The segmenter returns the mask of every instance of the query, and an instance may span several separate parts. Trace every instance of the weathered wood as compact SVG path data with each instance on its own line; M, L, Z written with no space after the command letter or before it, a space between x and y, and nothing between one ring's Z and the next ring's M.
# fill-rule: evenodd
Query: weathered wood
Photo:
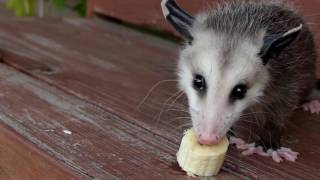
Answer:
M112 24L84 20L68 19L27 19L0 19L0 53L3 63L20 71L19 73L4 65L0 65L0 88L4 95L0 97L0 119L45 151L75 171L89 177L108 178L117 177L122 178L169 179L186 178L177 168L175 164L175 155L183 129L182 124L187 123L187 119L171 119L180 116L187 116L182 111L186 110L182 97L170 107L171 111L165 112L158 122L156 117L162 109L161 103L171 103L176 97L166 100L177 91L175 81L165 82L156 88L141 107L140 111L136 111L136 107L153 85L162 80L175 79L174 71L177 45ZM218 177L272 179L276 178L291 179L297 178L318 179L320 164L318 133L319 125L317 121L320 117L298 112L289 130L290 139L286 141L286 145L300 152L301 156L297 163L288 163L276 164L268 158L253 156L244 158L235 148L230 148L223 171ZM304 123L305 128L298 128L307 117L309 123ZM69 130L73 133L69 135L62 130Z
M79 178L66 171L55 161L42 152L35 148L22 137L12 132L12 130L0 123L0 179L6 180L13 179L63 179L77 179Z
M167 178L177 173L174 169L169 168L165 171L161 168L173 166L175 154L176 145L160 137L156 136L148 131L123 120L111 114L96 106L82 101L61 91L13 71L2 65L0 67L0 84L2 95L0 98L1 102L0 109L0 117L1 121L9 125L19 133L41 148L47 153L63 162L65 166L69 167L74 171L88 178L129 178L136 179L161 178ZM148 171L148 177L143 174Z
M164 21L164 20L160 4L161 0L142 0L138 1L132 0L121 1L113 0L106 1L102 0L88 0L88 8L87 12L88 16L92 15L94 13L102 14L108 16L123 20L123 21L128 22L135 24L163 28L168 30L172 28ZM189 0L179 0L178 2L180 6L181 6L189 12L195 13L200 10L208 7L216 2L216 0L197 0L196 2L192 2Z

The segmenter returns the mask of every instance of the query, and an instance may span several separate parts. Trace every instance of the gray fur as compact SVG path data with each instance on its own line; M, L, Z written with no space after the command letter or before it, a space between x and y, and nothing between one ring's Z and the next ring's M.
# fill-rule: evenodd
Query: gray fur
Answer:
M191 32L196 33L206 30L212 31L225 37L225 52L222 53L226 62L222 62L226 67L228 63L228 55L231 50L245 38L255 40L263 31L268 35L282 34L293 28L297 27L301 24L304 25L298 38L291 44L276 58L270 60L266 67L271 76L265 89L264 94L257 103L247 108L244 113L256 112L250 116L245 116L246 119L250 119L256 123L259 128L255 127L250 130L256 130L253 139L261 145L267 148L271 147L275 149L280 147L280 139L287 122L296 106L309 95L316 82L315 70L316 54L313 36L303 18L292 10L281 3L264 1L246 2L241 2L236 1L221 4L215 9L200 15L196 18Z

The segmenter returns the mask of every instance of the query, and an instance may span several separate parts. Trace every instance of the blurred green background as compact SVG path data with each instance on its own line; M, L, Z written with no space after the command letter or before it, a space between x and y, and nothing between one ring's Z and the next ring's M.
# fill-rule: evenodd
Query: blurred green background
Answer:
M1 7L0 5L2 12L0 13L1 15L5 15L26 16L37 16L41 17L46 16L79 16L84 17L86 14L86 10L87 0L2 0L0 1L1 5Z

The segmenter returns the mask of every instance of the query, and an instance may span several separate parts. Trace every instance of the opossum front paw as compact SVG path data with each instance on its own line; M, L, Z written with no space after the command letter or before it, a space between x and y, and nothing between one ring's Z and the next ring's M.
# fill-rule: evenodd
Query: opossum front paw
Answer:
M257 154L263 156L269 156L267 152L264 152L262 146L256 146L256 144L254 143L245 143L245 141L240 138L239 138L232 136L230 138L230 144L235 145L239 150L243 150L241 154L249 156L247 155Z
M272 157L273 160L278 163L282 162L283 160L284 159L288 161L295 162L295 161L298 157L299 153L293 151L289 148L282 147L276 150L270 149L267 152L270 157Z
M271 157L275 162L279 163L283 161L283 159L287 160L288 161L295 162L296 159L299 154L298 152L295 152L288 148L282 147L276 150L270 149L269 149L266 151L264 151L262 146L256 146L256 144L254 143L245 143L245 141L239 138L237 138L233 136L231 136L230 139L230 144L234 145L238 148L236 149L243 150L242 153L242 154L247 156L251 155L256 154L267 157Z
M249 144L245 143L245 141L240 138L234 137L235 136L230 136L230 144L233 145L234 145L238 148L236 149L245 150L242 153L246 155L250 155L255 153L255 143L251 143Z
M308 111L312 113L314 113L319 114L320 112L320 104L319 100L313 100L309 102L307 102L303 104L302 105L303 110Z

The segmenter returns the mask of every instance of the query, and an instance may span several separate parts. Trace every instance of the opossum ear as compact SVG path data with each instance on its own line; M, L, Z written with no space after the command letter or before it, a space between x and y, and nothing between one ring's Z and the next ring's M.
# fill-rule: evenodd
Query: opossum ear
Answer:
M193 39L192 34L191 36L190 30L194 20L194 17L193 17L180 8L175 2L175 0L162 0L161 4L163 13L168 22L183 36L191 43Z
M263 62L264 65L268 63L269 59L274 58L280 55L280 54L288 45L294 41L301 31L302 27L302 24L299 25L299 26L292 29L283 34L267 35L265 36L263 41L263 45L259 54L260 57L262 58Z

